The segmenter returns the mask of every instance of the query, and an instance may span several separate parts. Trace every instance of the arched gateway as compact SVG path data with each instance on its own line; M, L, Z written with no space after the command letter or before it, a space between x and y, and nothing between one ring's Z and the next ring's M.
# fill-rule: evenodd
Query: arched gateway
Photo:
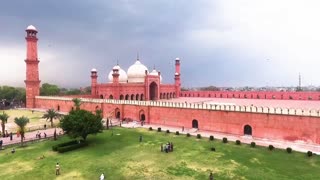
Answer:
M252 127L249 125L245 125L244 128L244 135L250 135L251 137L252 133Z
M158 89L158 85L154 82L152 82L149 87L149 99L152 100L157 100Z
M192 122L192 128L194 128L198 129L198 122L195 118Z

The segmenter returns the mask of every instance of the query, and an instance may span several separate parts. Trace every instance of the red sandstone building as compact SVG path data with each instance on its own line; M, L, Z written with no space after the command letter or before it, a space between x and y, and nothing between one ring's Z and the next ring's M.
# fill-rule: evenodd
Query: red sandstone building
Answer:
M113 67L109 75L109 83L97 83L98 74L96 69L92 69L91 74L91 81L92 91L91 95L80 97L82 102L81 108L92 111L98 109L102 109L104 117L129 118L136 120L144 120L146 123L189 128L196 128L200 130L234 135L239 136L248 135L257 138L276 140L295 141L320 145L320 113L319 109L320 105L320 93L306 92L226 92L222 91L216 92L186 91L180 92L180 60L176 58L175 84L161 84L161 74L155 70L151 72L138 60L128 69L127 73L118 66ZM39 89L40 85L38 65L39 61L37 55L37 29L31 25L26 30L27 51L26 66L26 92L27 108L35 108L46 109L53 108L59 111L66 112L70 111L73 105L72 97L47 97L39 96Z

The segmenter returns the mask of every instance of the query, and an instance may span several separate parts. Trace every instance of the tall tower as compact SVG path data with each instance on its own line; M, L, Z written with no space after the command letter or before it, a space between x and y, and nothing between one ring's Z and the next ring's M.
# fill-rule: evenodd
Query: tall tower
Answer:
M175 79L174 77L175 81L175 93L177 98L180 97L181 86L180 77L181 73L180 75L180 60L181 59L177 58L175 60Z
M38 67L39 62L38 58L37 49L37 40L38 42L37 34L37 30L33 25L29 25L26 30L27 35L25 37L27 45L27 53L25 61L26 63L26 78L25 82L26 86L26 108L35 108L35 96L39 96L40 88L39 72Z
M92 96L96 96L97 94L97 80L98 74L97 76L97 71L94 67L91 71L91 94Z

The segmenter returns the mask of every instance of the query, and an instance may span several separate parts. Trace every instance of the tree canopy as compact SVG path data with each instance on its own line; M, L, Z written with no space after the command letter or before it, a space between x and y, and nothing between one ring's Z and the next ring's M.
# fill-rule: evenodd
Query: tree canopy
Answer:
M60 121L60 126L66 134L73 138L82 137L84 141L85 140L89 134L95 134L101 132L102 132L103 128L102 121L102 117L100 111L95 114L89 111L78 109L75 110L71 110L68 115L64 116Z
M2 134L4 138L5 136L5 124L7 123L9 116L7 113L3 112L4 113L0 114L1 125L2 129Z
M45 114L44 114L42 118L44 118L50 121L51 125L52 128L53 126L53 119L56 119L61 117L61 116L58 112L53 109L48 109Z
M42 85L40 89L40 95L46 96L50 96L59 95L60 91L60 88L56 85L51 84L47 83L46 83L42 84Z
M24 135L26 131L25 126L26 128L27 123L29 123L29 118L28 118L24 116L20 117L16 117L14 120L14 121L18 126L18 128L19 126L18 131L21 135L21 146L23 146L23 143Z

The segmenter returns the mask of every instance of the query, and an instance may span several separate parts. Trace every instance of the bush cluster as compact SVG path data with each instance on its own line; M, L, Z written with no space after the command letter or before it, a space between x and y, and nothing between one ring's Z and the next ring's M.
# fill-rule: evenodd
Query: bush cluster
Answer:
M209 148L212 150L210 151L215 151L217 150L213 147Z
M161 127L158 127L158 130L156 131L161 132Z
M240 140L236 140L236 145L241 145L241 141Z
M166 130L166 133L170 133L170 130Z
M174 134L179 135L179 131L175 131L177 132Z
M211 135L209 138L210 141L213 141L214 140L214 136Z
M228 141L229 140L225 137L223 137L222 141L223 143L227 143Z
M59 153L63 153L65 152L74 150L79 148L84 147L88 145L88 143L84 141L78 141L81 143L75 144L74 144L67 146L60 147L57 149Z
M312 151L307 151L307 156L310 157L313 155Z
M62 143L52 146L52 150L54 151L58 151L58 148L71 145L76 144L79 142L77 140L73 140L71 141L67 141L69 142Z
M154 129L151 127L149 127L149 130L152 131Z
M273 145L269 145L268 147L271 152L274 148L274 146Z
M292 152L292 148L288 147L286 149L287 153L291 153Z
M251 142L250 146L254 148L256 145L256 143L255 142Z
M197 138L200 139L201 139L201 134L197 134Z
M190 133L187 133L186 136L189 137L191 136Z

